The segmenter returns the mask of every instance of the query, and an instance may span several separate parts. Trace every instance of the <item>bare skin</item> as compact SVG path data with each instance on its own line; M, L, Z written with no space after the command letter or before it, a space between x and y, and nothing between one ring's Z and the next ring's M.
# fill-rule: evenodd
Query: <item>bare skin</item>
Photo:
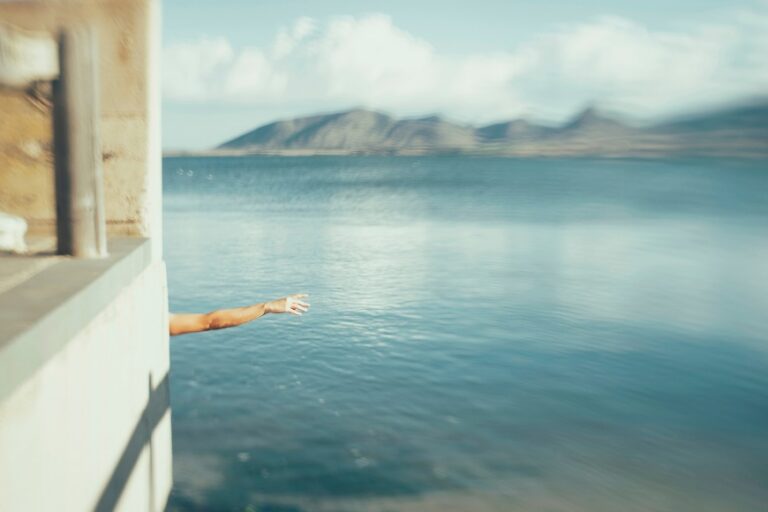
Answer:
M271 301L238 308L217 310L208 313L196 314L169 314L169 332L170 336L234 327L253 321L269 313L277 314L288 313L299 316L308 311L309 303L302 301L308 296L305 294L296 294Z

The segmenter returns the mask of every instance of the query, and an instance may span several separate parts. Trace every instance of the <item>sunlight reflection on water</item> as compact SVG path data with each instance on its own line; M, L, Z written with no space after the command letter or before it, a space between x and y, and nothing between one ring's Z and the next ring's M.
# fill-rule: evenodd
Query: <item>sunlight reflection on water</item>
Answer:
M239 329L174 339L172 387L175 487L171 506L179 510L240 510L249 505L283 510L545 510L761 510L768 497L768 358L767 349L768 261L768 176L758 163L514 160L467 158L174 158L166 161L165 245L172 309L194 311L240 305L293 292L311 292L312 312L300 319L270 317Z

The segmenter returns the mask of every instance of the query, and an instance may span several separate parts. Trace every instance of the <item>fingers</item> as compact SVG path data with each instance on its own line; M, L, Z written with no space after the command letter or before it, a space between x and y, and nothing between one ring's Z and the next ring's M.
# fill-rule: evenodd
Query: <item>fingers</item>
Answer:
M290 304L290 309L293 310L298 310L304 312L308 311L309 305L309 304L299 302L295 302Z
M297 316L301 316L309 310L310 304L300 299L308 297L308 294L293 294L286 297L285 311L289 313Z

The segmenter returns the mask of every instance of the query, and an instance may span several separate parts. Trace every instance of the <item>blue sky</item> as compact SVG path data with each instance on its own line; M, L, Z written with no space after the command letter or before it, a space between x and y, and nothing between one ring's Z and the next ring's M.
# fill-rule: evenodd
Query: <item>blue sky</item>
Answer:
M355 2L321 1L164 0L163 5L163 146L170 149L198 149L210 147L253 127L278 118L362 106L401 115L442 114L460 122L481 123L521 116L557 123L590 102L637 119L651 119L736 100L768 90L768 3L763 0L728 1L574 1L524 2L487 0Z

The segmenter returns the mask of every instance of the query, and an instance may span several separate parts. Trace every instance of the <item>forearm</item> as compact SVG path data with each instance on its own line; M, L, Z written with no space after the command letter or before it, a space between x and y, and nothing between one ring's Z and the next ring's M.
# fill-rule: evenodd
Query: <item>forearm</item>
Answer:
M249 306L230 309L226 309L214 311L206 315L208 329L220 329L238 326L257 319L270 312L267 303L259 303Z
M259 303L249 306L237 308L219 310L203 314L169 314L169 334L173 336L190 333L233 327L247 323L259 318L268 313L289 313L299 316L308 310L309 304L299 299L306 297L306 295L298 294L264 303Z

